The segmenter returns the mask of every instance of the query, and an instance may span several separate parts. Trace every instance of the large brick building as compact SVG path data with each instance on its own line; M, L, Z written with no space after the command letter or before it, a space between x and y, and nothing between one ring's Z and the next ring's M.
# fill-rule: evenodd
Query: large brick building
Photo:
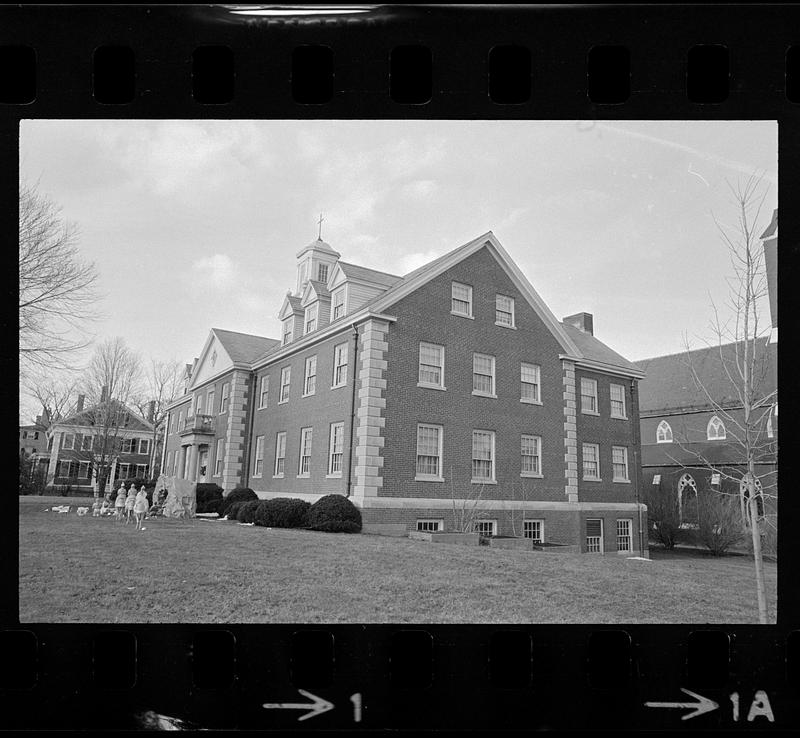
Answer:
M646 510L640 503L638 368L593 337L592 316L582 312L558 322L491 231L402 277L343 262L330 246L319 239L297 253L297 282L281 307L282 337L277 340L213 329L199 357L188 368L186 394L170 407L163 466L167 473L220 484L227 492L239 483L253 488L261 497L294 496L312 501L329 492L347 495L361 510L366 531L392 533L413 529L453 530L456 510L471 508L479 497L480 529L498 535L519 534L599 552L639 552Z

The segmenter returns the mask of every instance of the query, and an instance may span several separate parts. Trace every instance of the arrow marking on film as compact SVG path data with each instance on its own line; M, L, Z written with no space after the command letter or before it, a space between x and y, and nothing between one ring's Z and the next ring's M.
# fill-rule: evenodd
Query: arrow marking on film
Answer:
M704 713L712 711L719 707L718 703L711 700L682 687L681 691L699 701L695 702L644 702L645 706L663 708L692 708L693 711L681 716L681 720L686 720Z
M306 720L330 710L334 707L333 703L325 700L305 690L297 689L300 694L314 701L310 703L267 703L263 704L263 708L268 709L301 709L310 711L303 715L298 717L298 721Z

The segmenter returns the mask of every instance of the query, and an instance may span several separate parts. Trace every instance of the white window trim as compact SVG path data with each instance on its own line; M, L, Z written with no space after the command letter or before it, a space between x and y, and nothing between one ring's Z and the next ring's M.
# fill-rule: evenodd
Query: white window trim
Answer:
M581 409L581 414L600 416L599 407L598 384L596 379L585 377L580 377L579 394ZM584 394L582 385L583 381L592 382L594 386L594 403L597 409L596 410L592 410L584 408L583 397Z
M616 520L615 529L615 540L617 552L621 554L629 554L633 553L633 519L622 518ZM626 537L628 541L628 549L619 549L619 522L626 522L628 525L628 532Z
M661 420L656 429L656 439L657 443L662 444L673 443L673 432L670 424L665 420ZM663 439L659 438L659 432L663 424L669 433L669 438L665 438Z
M304 314L303 329L303 336L308 335L316 330L317 330L319 321L319 303L314 303L307 307ZM313 327L309 329L308 324L313 310Z
M214 472L211 476L215 477L221 477L223 472L224 460L224 439L221 438L217 440L215 447Z
M709 421L707 425L707 440L712 441L727 440L727 431L723 421L715 414ZM714 420L718 422L721 427L722 435L716 435L712 437L710 434L711 427Z
M529 538L535 542L544 543L545 539L545 520L536 518L529 518L523 519L522 526L523 538ZM525 536L525 524L529 522L534 523L539 523L540 533L541 533L538 541L531 536Z
M216 393L214 388L207 390L206 396L207 408L207 412L210 416L214 414L214 402L216 398Z
M586 524L591 520L597 520L600 522L599 551L594 552L588 552L588 544L587 547L587 553L595 553L604 554L604 541L605 537L604 524L604 520L601 518L588 518L584 520L583 532L584 542L586 543L588 538Z
M87 460L80 460L78 463L77 479L90 479L89 468L91 463ZM85 465L86 469L86 475L81 474L82 467Z
M489 484L493 485L497 484L496 441L496 432L491 430L483 429L473 429L473 433L478 432L488 433L491 434L491 450L492 472L492 476L490 479L484 478L479 478L471 477L471 484ZM472 454L472 448L470 449L470 470L471 472L473 459ZM471 445L473 438L471 434L470 439Z
M473 521L473 531L477 532L476 528L480 524L484 524L488 523L491 524L491 532L487 535L495 536L497 535L498 527L498 519L478 519Z
M279 398L277 404L285 404L289 402L291 387L291 366L281 367L280 382L278 393ZM288 383L284 384L284 377L286 373L288 369ZM286 399L283 399L283 388L287 386Z
M253 460L253 471L252 478L263 478L264 454L264 435L259 436L256 436ZM261 462L261 472L256 472L259 459ZM259 440L261 446L259 454Z
M540 471L538 473L525 471L521 469L520 476L524 478L543 478L542 440L542 437L531 434L521 434L521 440L522 442L522 437L536 438L538 441L538 451L539 467ZM522 453L521 442L520 444L520 467L522 464Z
M581 464L582 480L589 481L598 482L602 481L601 473L600 454L600 448L599 444L593 443L582 443L581 451ZM598 472L598 476L586 476L584 469L584 450L586 446L590 446L596 448L596 460Z
M421 341L419 345L418 360L418 370L417 374L418 380L417 387L446 391L446 386L444 385L445 369L445 346L429 342ZM427 382L419 381L419 374L422 362L421 357L422 347L424 346L433 347L441 350L441 363L440 372L441 382L438 384Z
M325 478L341 478L344 465L344 422L342 421L330 423L329 438L328 470ZM342 461L342 469L337 472L332 470L334 450L334 432L336 427L341 427L342 431L342 449L341 453Z
M261 377L259 388L259 405L258 409L264 409L268 407L269 397L269 383L270 375L266 374ZM266 383L266 393L264 390L265 381ZM266 395L266 401L264 400Z
M229 406L230 400L230 386L229 382L225 382L222 386L221 391L220 410L218 414L220 415L228 413Z
M417 423L416 427L417 439L420 426L435 428L438 430L438 452L440 475L434 475L420 474L416 472L418 452L418 444L415 448L415 455L414 459L415 465L415 474L414 481L423 482L444 482L445 480L442 474L443 468L443 443L444 427L440 425L428 423Z
M334 289L331 293L331 322L338 321L347 315L347 285L346 283ZM342 301L341 305L342 309L342 314L334 318L336 306L334 298L338 294L342 294Z
M149 475L149 464L136 464L136 477L147 478ZM139 468L143 468L145 471L140 475Z
M275 460L273 468L273 478L278 479L285 478L285 468L286 452L288 440L287 431L276 432L275 453ZM283 459L284 463L284 472L278 473L277 471L279 459ZM280 439L283 435L283 456L278 456L278 451L280 447Z
M149 454L150 452L150 443L151 439L147 438L139 438L138 441L138 452L140 455ZM147 444L147 450L145 451L142 450L142 445Z
M426 532L434 532L432 531L425 531L420 528L420 524L436 524L437 527L435 532L444 532L444 519L417 519L415 522L415 531Z
M610 417L614 419L628 420L627 411L627 405L625 387L626 386L615 383L611 383L609 388L610 406ZM623 415L614 414L614 405L612 393L612 387L619 387L622 391L622 397Z
M473 368L472 372L473 382L473 386L472 395L475 396L497 399L496 388L497 390L496 363L496 357L491 355L481 354L483 353L473 352ZM493 392L489 393L474 389L475 363L475 358L478 357L487 358L491 359L491 372Z
M304 364L303 391L300 397L310 397L316 395L317 373L317 355L306 357ZM306 392L307 383L311 375L308 374L308 369L313 358L314 362L314 389L310 392Z
M612 446L612 481L615 483L630 483L630 471L628 461L628 448L624 446ZM614 471L615 462L613 457L614 449L623 449L624 453L625 472L627 476L623 478L615 476Z
M313 448L313 426L300 428L300 440L299 449L297 478L310 478L311 474L311 452L312 448L309 448L307 456L309 460L309 471L304 473L302 471L302 463L304 456L303 452L304 450L304 439L307 434L304 432L309 431L311 436L311 445Z
M61 448L64 450L75 450L75 443L76 433L66 433L66 431L63 435ZM69 446L66 445L66 439L71 435L71 442Z
M81 441L81 446L80 451L92 451L94 447L94 435L83 435ZM87 438L91 440L88 448L84 445Z
M347 386L347 376L349 372L349 344L346 342L334 345L333 350L332 384L331 389L335 389ZM346 346L346 354L345 361L342 365L336 365L336 360L337 348L341 346ZM345 376L344 381L337 384L335 383L336 371L338 366L342 366L346 367Z
M532 384L529 382L524 382L522 379L522 366L534 367L536 368L539 381L537 385L538 389L538 399L532 399L520 397L520 402L524 404L543 405L541 398L542 394L541 379L541 366L537 364L533 364L529 362L521 362L520 367L520 395L522 388L522 384Z
M506 324L496 320L496 315L495 318L495 325L504 328L516 330L515 313L515 298L507 295L496 293L496 311L497 309L497 297L505 297L511 301L511 324Z
M470 285L458 282L454 280L451 285L450 313L455 316L471 319L474 319L473 287ZM453 285L457 285L468 288L469 292L469 313L463 313L452 310L453 302Z
M294 314L283 320L281 346L289 345L294 339ZM286 331L288 326L290 330ZM287 341L287 334L289 338Z

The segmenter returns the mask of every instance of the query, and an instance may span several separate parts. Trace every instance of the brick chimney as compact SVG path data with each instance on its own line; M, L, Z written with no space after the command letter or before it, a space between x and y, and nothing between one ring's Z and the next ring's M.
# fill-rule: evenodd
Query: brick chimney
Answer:
M593 335L593 315L585 312L580 312L573 315L568 316L563 319L563 322L572 326L590 335Z
M154 418L155 412L155 404L156 404L155 400L151 400L148 404L147 413L147 420L152 423Z
M85 395L83 394L79 394L77 400L76 412L81 412L84 408L85 399Z

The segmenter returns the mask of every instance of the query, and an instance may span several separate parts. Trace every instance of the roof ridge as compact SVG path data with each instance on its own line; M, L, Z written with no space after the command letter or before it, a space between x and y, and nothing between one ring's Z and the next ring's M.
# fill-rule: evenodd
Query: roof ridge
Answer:
M393 278L402 279L403 277L402 275L398 275L378 269L373 267L369 267L353 262L349 262L339 259L336 263L346 266L351 266L370 271L376 272Z
M677 356L685 355L687 353L694 353L716 349L731 347L735 345L743 343L744 339L739 341L735 341L723 344L718 344L681 351L653 356L642 359L632 361L632 363L637 364L645 362ZM757 341L764 341L768 340L768 336L761 336L754 339Z
M276 341L279 339L274 339L266 336L262 336L257 334L251 334L240 331L234 331L229 329L215 328L210 329L214 331L219 331L227 333L233 333L239 335L247 336L252 337L259 338L265 340Z

